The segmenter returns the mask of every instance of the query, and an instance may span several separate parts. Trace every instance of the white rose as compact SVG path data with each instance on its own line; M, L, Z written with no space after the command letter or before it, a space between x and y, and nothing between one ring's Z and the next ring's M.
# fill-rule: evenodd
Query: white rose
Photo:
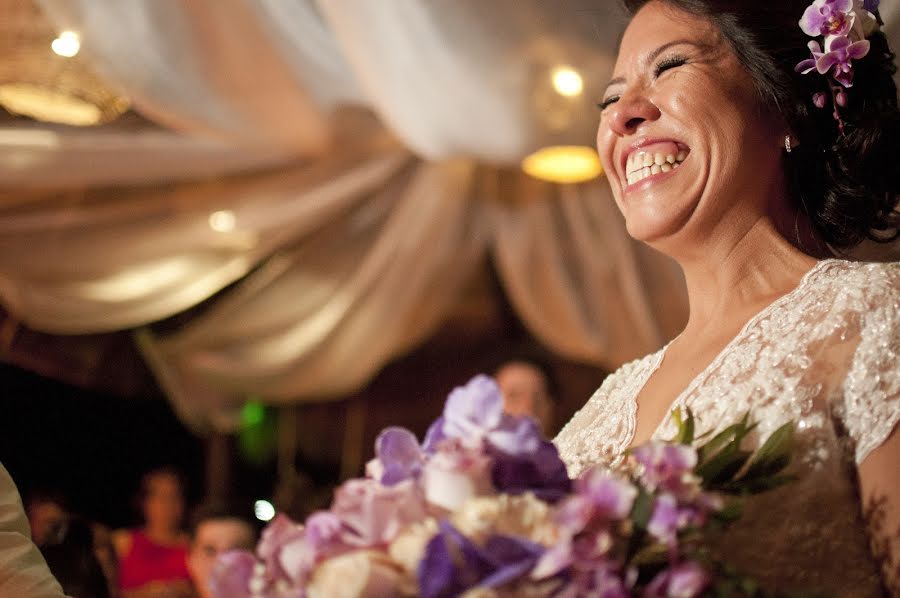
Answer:
M424 468L422 482L427 502L433 505L452 512L459 508L467 501L476 497L495 494L490 475L491 460L480 452L460 447L454 449L439 452L430 459Z
M409 575L415 576L419 563L423 557L428 543L438 532L438 525L436 519L430 518L422 522L413 524L407 527L389 546L388 553L393 561L400 565Z
M402 574L397 565L384 553L372 550L362 550L344 554L325 560L317 567L307 588L307 597L312 598L359 598L369 596L377 596L387 598L399 598L405 595L402 590Z

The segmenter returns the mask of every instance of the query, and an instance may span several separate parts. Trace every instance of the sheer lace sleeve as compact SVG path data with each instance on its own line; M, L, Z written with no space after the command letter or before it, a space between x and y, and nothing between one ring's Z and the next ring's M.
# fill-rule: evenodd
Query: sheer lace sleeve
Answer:
M839 406L841 418L849 435L855 443L855 461L859 465L869 453L885 441L900 420L900 263L872 265L865 295L866 304L865 311L861 314L860 339L843 387L843 404Z

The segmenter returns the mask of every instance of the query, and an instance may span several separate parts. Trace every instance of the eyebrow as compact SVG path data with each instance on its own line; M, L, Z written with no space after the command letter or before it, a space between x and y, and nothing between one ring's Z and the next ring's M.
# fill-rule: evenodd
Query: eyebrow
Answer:
M647 57L645 63L652 63L661 54L668 49L675 46L686 44L700 47L700 44L694 41L686 39L679 39L663 44L651 52ZM624 84L626 81L625 77L616 77L609 81L606 87L607 89L612 86L618 84Z

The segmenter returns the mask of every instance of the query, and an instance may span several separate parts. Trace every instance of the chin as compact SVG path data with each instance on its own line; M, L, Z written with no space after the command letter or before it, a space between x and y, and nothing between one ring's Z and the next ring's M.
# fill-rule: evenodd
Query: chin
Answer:
M675 211L671 209L653 209L648 206L632 206L625 214L626 228L629 235L635 240L652 245L672 238L685 228L686 224L690 221L693 210L689 207Z

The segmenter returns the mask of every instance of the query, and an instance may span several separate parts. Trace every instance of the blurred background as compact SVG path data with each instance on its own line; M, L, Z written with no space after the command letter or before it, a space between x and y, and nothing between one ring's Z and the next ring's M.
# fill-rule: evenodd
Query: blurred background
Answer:
M678 332L688 313L681 276L674 263L628 238L593 148L601 98L625 20L617 2L590 0L0 0L0 441L0 458L26 496L56 495L68 510L112 529L141 525L142 509L135 497L144 473L165 465L177 468L185 507L212 500L248 500L263 521L277 508L298 518L327 503L335 483L361 473L380 428L405 425L421 436L449 391L479 372L498 374L509 362L522 365L538 389L512 409L535 411L552 437L613 368L658 348ZM899 14L895 2L882 9L896 48Z

